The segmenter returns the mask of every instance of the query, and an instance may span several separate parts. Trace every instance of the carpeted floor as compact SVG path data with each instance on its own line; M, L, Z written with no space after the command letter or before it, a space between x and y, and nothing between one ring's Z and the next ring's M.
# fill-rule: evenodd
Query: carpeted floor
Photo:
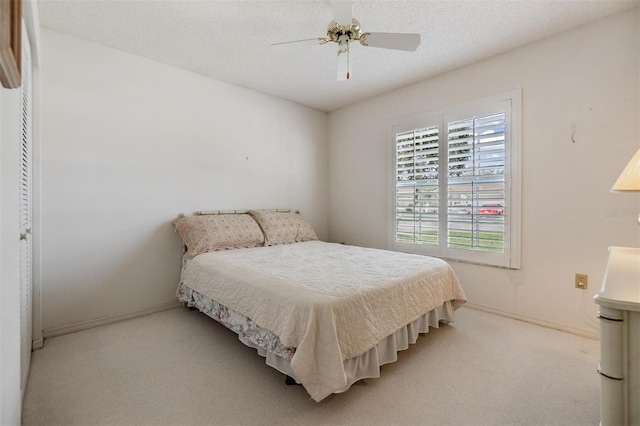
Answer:
M433 330L400 354L398 362L383 367L381 377L358 382L345 393L332 395L320 403L312 401L302 386L285 386L283 375L268 366L256 352L239 342L235 334L202 314L185 309L176 309L46 340L44 348L33 353L31 371L24 402L23 424L70 425L106 424L111 425L207 424L222 425L294 424L299 425L597 425L599 421L599 377L596 372L600 342L593 340L462 307L454 324Z

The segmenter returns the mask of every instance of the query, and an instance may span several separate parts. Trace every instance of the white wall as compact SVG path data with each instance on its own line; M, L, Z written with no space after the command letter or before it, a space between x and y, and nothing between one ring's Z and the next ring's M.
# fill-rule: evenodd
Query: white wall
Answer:
M522 269L515 271L452 262L470 302L496 311L540 321L590 335L596 335L595 306L591 297L597 293L604 274L608 245L640 246L639 229L634 217L640 207L639 195L610 193L609 189L639 145L639 62L638 11L632 10L576 29L333 112L329 116L330 209L329 216L330 240L380 248L386 248L388 159L391 141L387 139L389 122L396 119L497 94L518 87L522 87L522 203ZM590 288L586 291L574 289L574 273L588 273Z
M44 331L156 307L177 301L174 294L179 280L181 242L170 222L180 214L206 209L297 208L312 223L320 238L328 237L327 114L299 105L45 29L42 33L42 105L41 192L42 320Z
M18 190L21 137L20 131L21 115L21 107L18 89L5 89L0 86L0 231L2 237L0 241L0 425L20 424L21 407L20 350L21 345L20 334L20 264Z

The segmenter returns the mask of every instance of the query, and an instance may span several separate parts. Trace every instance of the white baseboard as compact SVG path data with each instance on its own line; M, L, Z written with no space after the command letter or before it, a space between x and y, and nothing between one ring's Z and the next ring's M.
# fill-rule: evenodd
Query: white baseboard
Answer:
M44 344L44 340L43 336L33 340L32 343L32 349L33 351L38 350L43 348Z
M71 333L108 324L144 316L184 306L180 301L174 302L143 310L128 313L82 321L77 323L44 329L42 333L44 339Z
M33 341L33 346L34 350L43 348L44 339L71 333L83 330L113 323L143 316L184 306L181 302L176 301L171 303L143 310L112 316L108 316L79 322L73 324L49 328L42 331L42 338ZM565 332L597 340L599 339L599 331L586 330L516 314L467 302L464 306L469 308L514 319Z
M552 322L541 320L517 314L512 313L467 302L463 306L473 309L510 318L557 330L592 339L599 340L599 332L597 331L581 329Z

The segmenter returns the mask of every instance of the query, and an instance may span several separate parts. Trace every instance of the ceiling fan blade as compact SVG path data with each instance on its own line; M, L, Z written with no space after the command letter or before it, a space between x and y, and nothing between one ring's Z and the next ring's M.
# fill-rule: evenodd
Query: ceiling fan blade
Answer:
M365 46L406 51L415 51L419 45L421 37L420 34L408 33L379 33L376 32L372 33L365 33L360 38L360 43Z
M294 45L296 46L304 46L321 45L327 43L328 40L325 38L319 37L315 38L299 40L284 42L274 43L270 45L272 46Z
M331 1L332 11L334 20L338 25L345 26L352 26L352 1L345 1L341 0L339 1Z

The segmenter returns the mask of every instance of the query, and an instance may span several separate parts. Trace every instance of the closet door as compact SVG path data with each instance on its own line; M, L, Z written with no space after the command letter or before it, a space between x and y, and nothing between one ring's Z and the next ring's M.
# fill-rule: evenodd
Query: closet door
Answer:
M28 375L31 357L32 343L32 312L33 270L32 203L32 108L31 53L27 33L22 24L22 84L20 89L22 112L22 131L20 167L20 197L19 202L20 216L20 271L21 303L20 307L21 329L21 388L24 392Z

